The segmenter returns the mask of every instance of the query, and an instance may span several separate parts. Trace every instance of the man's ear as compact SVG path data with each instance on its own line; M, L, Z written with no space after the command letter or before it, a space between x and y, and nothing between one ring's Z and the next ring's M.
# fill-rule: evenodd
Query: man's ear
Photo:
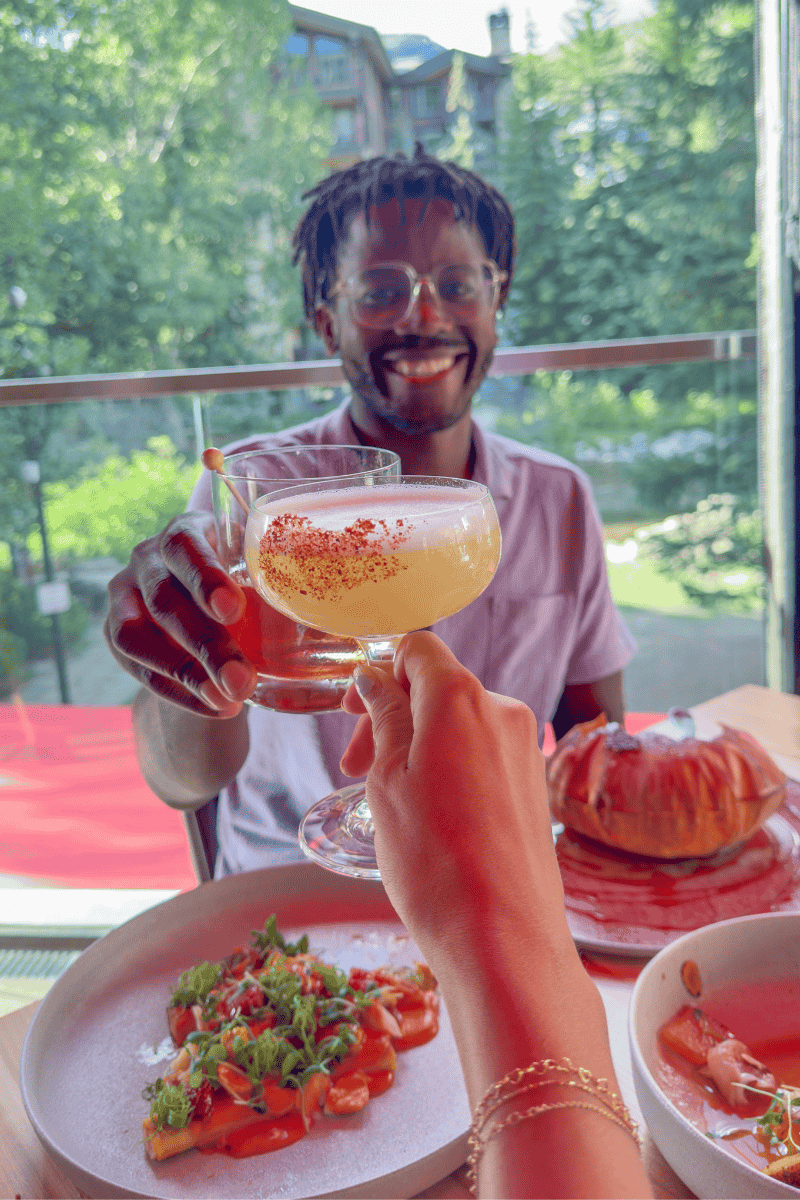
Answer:
M323 341L329 355L335 355L339 349L339 340L338 329L335 315L331 307L326 304L321 304L315 309L314 322L316 332Z

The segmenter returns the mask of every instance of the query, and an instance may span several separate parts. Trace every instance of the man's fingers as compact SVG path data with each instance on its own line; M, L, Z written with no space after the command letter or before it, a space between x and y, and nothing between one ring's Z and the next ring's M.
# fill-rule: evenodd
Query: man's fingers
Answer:
M162 693L154 684L158 675L171 680L218 711L227 710L232 702L238 704L251 694L256 682L256 672L224 628L207 618L187 596L182 586L165 574L163 586L170 586L171 608L157 624L147 608L142 595L124 572L112 580L109 588L112 604L106 627L106 638L116 660L145 686Z
M141 685L162 699L203 716L210 717L228 718L237 715L243 704L232 700L221 692L207 675L199 679L193 679L190 672L183 671L177 657L173 663L169 663L170 648L167 639L160 651L167 664L165 669L173 672L170 676L130 656L120 653L113 641L106 621L104 632L110 652L119 666ZM187 683L178 682L183 674ZM175 647L176 652L180 655L180 647Z
M132 559L138 583L150 612L159 620L169 608L169 595L159 595L160 571L165 566L169 575L180 582L195 602L214 620L223 623L233 623L244 614L244 598L241 588L230 578L221 564L210 539L216 541L212 515L207 513L186 513L172 520L156 541L157 553L146 543L134 550Z

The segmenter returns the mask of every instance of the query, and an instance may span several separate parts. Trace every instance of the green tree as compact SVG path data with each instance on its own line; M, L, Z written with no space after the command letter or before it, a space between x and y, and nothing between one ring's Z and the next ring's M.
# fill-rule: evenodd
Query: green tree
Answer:
M755 325L753 9L745 0L660 0L654 15L629 27L611 27L604 0L584 0L573 17L572 38L553 55L522 55L515 67L503 157L503 181L518 221L519 259L504 337L517 344L595 340L748 328ZM707 492L737 490L752 497L756 487L756 412L754 379L710 363L618 370L555 384L532 380L530 401L505 418L505 431L574 456L574 446L644 431L651 440L678 428L701 427L716 435L713 450L680 462L648 457L633 474L645 508L651 512L691 491L694 505L702 478ZM604 435L596 418L606 408L607 384L618 390Z
M753 127L752 5L743 2L703 3L698 0L661 0L655 15L632 28L610 28L604 0L585 0L573 21L573 38L552 57L524 56L517 65L504 158L506 187L519 219L520 263L511 305L514 336L521 343L614 338L751 327L756 319L753 263L755 151ZM648 375L638 372L627 381L628 388L642 386Z
M8 0L0 9L0 370L7 377L229 364L283 358L285 332L301 321L301 305L289 245L303 194L325 171L327 120L309 83L298 83L282 57L290 20L284 0L257 9L244 0L118 0L107 6L88 0ZM10 409L0 413L0 468L7 483L0 499L0 526L12 547L20 548L35 517L28 490L19 479L19 460L37 458L45 483L76 476L120 447L130 454L130 436L109 404ZM181 400L127 407L126 420L142 419L141 446L149 433L169 430L183 450Z
M49 484L45 490L49 539L53 556L62 563L100 557L112 557L121 562L127 561L134 546L164 526L170 518L183 511L199 473L199 466L180 457L168 437L149 438L147 449L134 453L128 460L113 454L80 481L61 481ZM38 558L38 547L33 541L32 552Z
M0 299L0 354L5 375L155 368L255 360L279 348L283 332L301 318L288 252L288 238L299 209L299 195L323 173L327 128L310 85L298 88L282 71L282 49L289 26L285 2L256 9L245 0L120 0L105 7L88 0L42 0L33 11L27 0L9 0L0 13L0 85L5 99L0 116L0 228L5 288Z

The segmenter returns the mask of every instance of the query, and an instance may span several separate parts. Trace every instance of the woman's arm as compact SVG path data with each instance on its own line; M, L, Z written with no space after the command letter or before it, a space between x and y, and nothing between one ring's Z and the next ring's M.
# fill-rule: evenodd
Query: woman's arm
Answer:
M367 774L368 798L375 822L378 859L386 891L438 978L451 1019L473 1112L492 1085L531 1063L565 1058L617 1091L602 1000L581 963L566 923L562 885L553 845L542 758L533 715L522 703L488 693L433 634L409 634L399 649L392 678L371 667L359 671L345 702L348 711L364 713L341 763L346 774ZM603 1091L566 1086L568 1073L550 1072L556 1083L534 1088L501 1103L490 1126L534 1105L565 1105L505 1126L487 1141L478 1173L480 1194L490 1196L647 1196L649 1188L636 1145L621 1116L603 1102ZM542 1077L525 1075L522 1083L543 1083Z

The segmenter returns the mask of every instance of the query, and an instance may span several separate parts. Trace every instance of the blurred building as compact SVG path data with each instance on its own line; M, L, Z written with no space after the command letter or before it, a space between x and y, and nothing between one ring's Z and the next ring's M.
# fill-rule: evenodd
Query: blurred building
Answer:
M491 161L497 136L499 109L504 88L510 76L510 33L507 9L489 15L491 55L483 57L444 48L422 36L410 34L382 39L372 27L289 5L294 29L287 46L295 71L310 80L324 105L333 111L335 140L327 163L333 170L377 154L399 150L410 153L417 138L434 151L446 145L456 130L474 133L477 169Z

